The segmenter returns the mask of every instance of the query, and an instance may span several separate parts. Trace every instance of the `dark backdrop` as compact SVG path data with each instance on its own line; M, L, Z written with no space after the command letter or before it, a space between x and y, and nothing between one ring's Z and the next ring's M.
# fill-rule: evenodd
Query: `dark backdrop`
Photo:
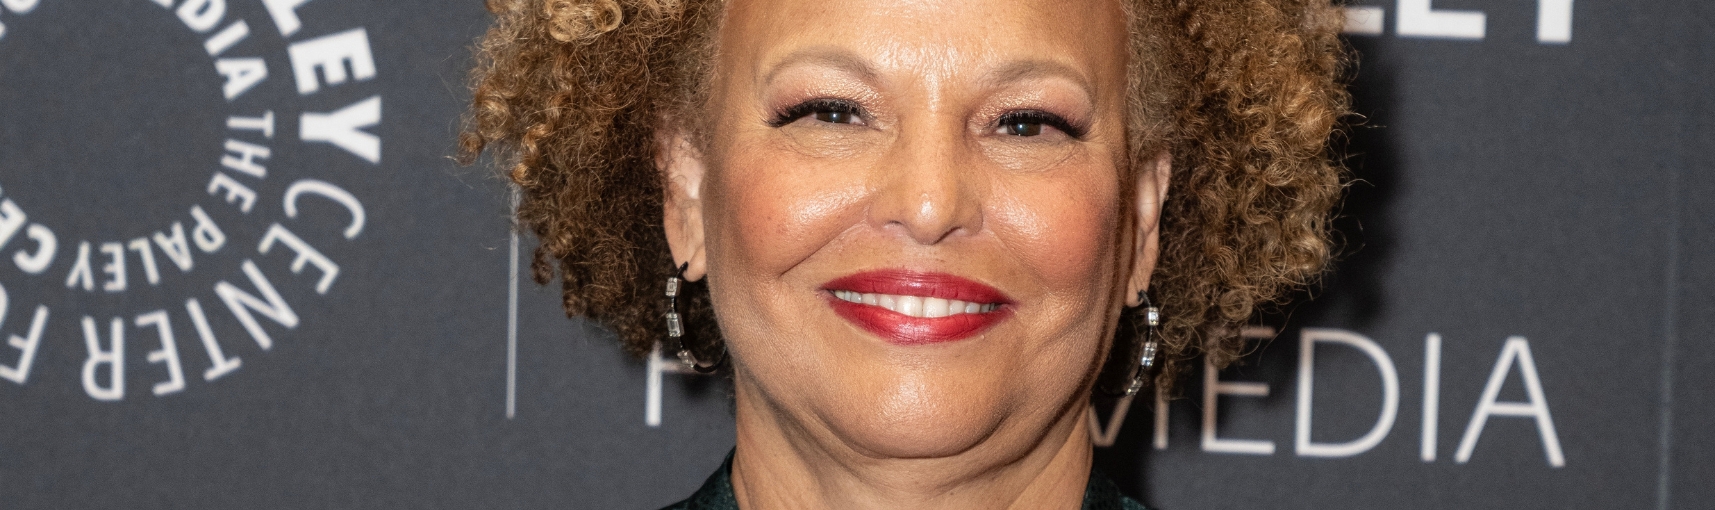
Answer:
M521 245L509 233L507 188L486 172L451 163L471 45L487 22L479 2L387 2L371 0L0 0L0 340L0 508L654 508L689 494L732 446L728 383L621 355L608 331L561 315L555 290L518 282ZM1165 409L1138 400L1098 462L1130 492L1159 508L1710 508L1715 478L1715 346L1715 200L1714 6L1695 1L1358 0L1349 31L1361 61L1353 91L1365 121L1345 142L1355 178L1339 218L1343 258L1325 286L1258 322L1255 356L1213 376L1198 371Z

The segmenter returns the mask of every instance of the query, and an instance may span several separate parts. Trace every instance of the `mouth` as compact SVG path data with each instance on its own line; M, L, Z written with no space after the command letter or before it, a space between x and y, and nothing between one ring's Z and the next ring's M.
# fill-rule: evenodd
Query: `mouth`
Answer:
M956 341L974 336L1009 317L1012 303L1004 294L990 286L954 275L900 270L884 270L859 273L837 279L822 286L830 305L837 314L861 328L897 345L915 345Z
M840 290L832 292L835 298L849 302L872 306L877 306L904 315L917 318L937 318L963 314L990 313L1001 307L998 303L979 303L920 296L866 293Z

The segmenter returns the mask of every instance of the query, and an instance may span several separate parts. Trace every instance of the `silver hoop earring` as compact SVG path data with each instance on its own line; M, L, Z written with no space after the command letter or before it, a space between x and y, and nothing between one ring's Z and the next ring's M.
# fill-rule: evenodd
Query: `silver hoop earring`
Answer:
M1156 363L1159 347L1157 329L1161 321L1161 314L1160 309L1152 304L1147 295L1146 291L1141 290L1137 292L1144 309L1146 328L1145 336L1146 340L1141 347L1138 362L1133 371L1130 383L1125 391L1125 397L1133 397L1144 387L1146 378L1151 374Z
M682 286L684 273L688 268L688 262L679 266L676 275L667 277L666 294L669 300L666 315L667 331L668 335L678 347L677 356L686 367L700 373L711 373L717 370L720 364L725 361L723 356L721 360L714 363L704 364L699 361L684 342L683 336L685 331L682 317L677 308L677 298Z

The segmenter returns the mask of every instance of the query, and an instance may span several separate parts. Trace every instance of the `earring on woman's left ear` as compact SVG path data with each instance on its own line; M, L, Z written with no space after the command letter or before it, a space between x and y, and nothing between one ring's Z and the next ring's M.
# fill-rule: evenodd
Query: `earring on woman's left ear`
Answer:
M688 262L679 266L676 275L667 277L666 295L669 299L666 321L668 337L678 346L677 355L680 360L686 367L701 373L711 373L717 370L720 364L725 361L724 350L722 359L713 363L704 364L699 361L684 342L684 326L682 317L677 308L677 299L682 287L684 273L688 268Z
M1139 291L1137 295L1139 304L1138 310L1142 316L1142 321L1135 329L1142 339L1134 338L1132 343L1138 350L1127 376L1128 383L1123 390L1100 384L1096 385L1096 390L1109 397L1129 399L1139 393L1153 375L1158 364L1160 346L1158 328L1163 320L1160 309L1151 303L1145 291Z
M1146 327L1145 336L1145 341L1141 346L1137 365L1134 369L1131 380L1125 391L1125 397L1135 396L1145 385L1145 379L1151 375L1156 364L1159 345L1157 338L1161 317L1160 309L1152 304L1147 295L1146 291L1141 290L1137 293L1142 304Z

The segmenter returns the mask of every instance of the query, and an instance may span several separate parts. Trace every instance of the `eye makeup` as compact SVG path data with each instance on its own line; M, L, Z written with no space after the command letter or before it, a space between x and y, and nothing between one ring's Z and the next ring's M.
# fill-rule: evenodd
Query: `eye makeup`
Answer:
M832 98L818 98L801 102L777 111L768 123L773 127L781 127L805 117L812 117L818 121L836 124L852 124L862 121L863 109L858 103L849 100Z
M786 126L806 117L825 123L836 124L859 124L864 121L865 111L861 105L855 101L835 98L816 98L803 101L777 110L766 124L776 128ZM1007 112L994 122L995 131L1007 135L1029 137L1042 135L1042 126L1051 127L1076 140L1082 140L1089 130L1086 126L1073 122L1058 114L1038 109L1024 109Z
M1034 136L1041 135L1041 126L1048 126L1059 130L1074 139L1082 139L1087 132L1087 128L1072 123L1060 115L1040 110L1019 110L1006 113L997 121L997 130L1005 134L1017 136Z

